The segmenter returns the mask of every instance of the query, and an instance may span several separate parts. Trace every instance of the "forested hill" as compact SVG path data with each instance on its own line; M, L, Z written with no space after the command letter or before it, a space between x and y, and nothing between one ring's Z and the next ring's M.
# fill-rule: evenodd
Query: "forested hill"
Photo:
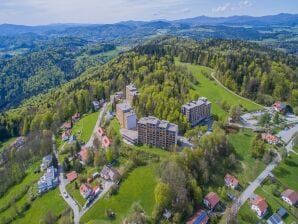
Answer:
M293 108L298 106L298 57L295 55L287 54L280 51L272 50L254 43L237 40L224 40L218 39L199 41L187 40L179 38L159 38L161 39L152 40L144 45L137 48L138 52L161 56L166 54L177 57L183 62L187 62L206 66L215 69L217 78L226 86L230 89L261 104L270 105L276 100L287 101Z
M122 54L99 68L94 67L75 79L59 88L32 98L16 109L8 111L0 116L0 140L21 134L25 135L33 130L56 129L75 112L83 113L92 110L92 101L95 97L108 99L113 92L123 90L128 83L134 82L140 91L140 100L134 102L138 116L153 115L179 124L179 131L183 132L188 128L186 122L179 109L182 104L197 97L190 94L191 85L197 81L186 68L175 64L175 56L183 62L189 62L214 68L219 79L230 88L259 102L270 105L274 100L287 100L293 107L297 107L297 61L296 56L266 49L255 44L238 41L215 40L195 41L188 39L165 37L152 40L126 53Z
M103 53L109 51L114 50L115 46L111 44L92 43L85 40L74 38L68 38L56 38L35 44L33 49L28 53L10 58L0 58L0 111L8 107L18 105L22 100L46 91L51 88L54 88L76 77L87 69L93 66L103 64L107 59Z

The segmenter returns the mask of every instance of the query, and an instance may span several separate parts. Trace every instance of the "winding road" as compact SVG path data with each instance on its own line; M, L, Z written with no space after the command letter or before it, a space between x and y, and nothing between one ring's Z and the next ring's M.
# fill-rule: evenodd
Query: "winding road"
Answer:
M74 224L79 224L80 220L80 219L102 196L109 190L112 185L113 184L109 183L105 184L104 190L98 196L87 208L80 211L80 209L78 205L75 201L68 193L66 189L66 186L69 182L64 177L64 173L61 165L59 162L59 183L60 181L59 187L60 193L63 198L68 205L69 205L73 212L74 218ZM100 112L97 120L92 133L89 140L85 145L88 148L93 146L93 143L97 129L99 126L106 111L107 105L110 105L106 103L105 103L102 108ZM53 150L57 158L58 158L59 154L57 153L56 146L57 145L53 144Z

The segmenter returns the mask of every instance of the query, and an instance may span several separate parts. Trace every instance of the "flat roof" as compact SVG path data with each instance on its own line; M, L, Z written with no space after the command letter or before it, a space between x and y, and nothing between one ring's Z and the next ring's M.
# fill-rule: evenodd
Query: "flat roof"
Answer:
M211 102L207 100L208 99L204 97L200 97L197 101L192 101L181 106L187 109L190 109L196 107L196 106L207 105L211 104Z
M158 118L151 116L147 116L149 117L142 117L138 122L138 123L145 124L152 124L158 126L158 127L166 129L170 131L178 132L178 125L168 122L170 121L163 120L159 120Z
M131 107L128 103L124 102L125 103L120 103L116 105L116 107L123 111L127 111L131 110Z

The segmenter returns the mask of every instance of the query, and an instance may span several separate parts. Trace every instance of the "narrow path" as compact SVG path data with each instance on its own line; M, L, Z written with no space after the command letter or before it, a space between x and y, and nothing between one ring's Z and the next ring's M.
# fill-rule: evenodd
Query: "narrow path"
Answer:
M222 87L227 91L238 97L242 99L258 106L262 108L267 108L265 107L264 106L257 103L249 99L239 95L234 92L226 87L214 76L215 72L213 72L210 74L213 79Z

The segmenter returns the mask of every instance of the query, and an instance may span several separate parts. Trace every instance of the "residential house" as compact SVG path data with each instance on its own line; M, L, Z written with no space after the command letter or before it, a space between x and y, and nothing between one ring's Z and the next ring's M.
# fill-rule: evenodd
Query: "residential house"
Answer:
M212 209L213 209L218 205L220 200L218 195L216 194L218 193L213 192L209 192L204 198L204 204L207 208Z
M112 142L111 139L110 139L106 136L104 136L102 140L102 146L103 148L107 148L111 146Z
M56 169L52 166L50 166L47 170L45 174L42 176L38 182L38 193L41 194L56 187L57 186L59 182L57 173L57 169Z
M97 100L95 100L92 102L93 106L93 107L95 111L99 110L100 106L100 102Z
M101 127L100 126L97 130L97 135L99 138L100 140L105 134L105 129Z
M77 139L75 135L71 135L69 138L68 142L70 143L68 144L72 144L75 143Z
M43 157L41 166L40 167L41 171L43 171L47 169L52 163L53 158L52 154L50 154L48 155L44 157Z
M86 184L82 184L80 187L80 193L83 197L85 199L89 197L93 194L93 189L90 185Z
M68 181L71 182L75 180L76 178L77 180L78 175L76 171L73 171L67 174L66 175Z
M274 144L275 145L279 143L279 138L276 136L269 133L262 133L261 136L262 139L270 144Z
M285 113L287 108L287 104L283 103L279 101L275 102L272 106L272 108L276 111L280 113Z
M72 127L71 123L69 122L65 122L62 126L63 129L68 130L66 129L71 129Z
M103 179L108 180L114 181L114 182L119 180L120 176L119 172L116 170L109 167L105 165L102 170L100 174L100 175Z
M284 224L283 220L282 219L279 215L275 213L275 214L272 215L267 221L268 224Z
M284 192L282 192L281 196L283 200L287 203L292 206L295 206L296 205L298 200L298 195L296 191L295 193L295 191L291 189L289 189L285 190Z
M71 133L72 132L68 129L64 131L63 132L61 137L63 141L68 141L70 137Z
M84 147L82 148L81 148L80 152L78 154L78 158L84 163L86 163L88 159L89 155L89 149L85 147Z
M236 189L239 185L239 183L237 179L235 179L237 178L229 174L226 174L225 178L224 179L225 184L228 188L229 187L233 189Z
M263 218L267 213L268 209L268 205L265 199L260 196L257 195L255 196L254 197L250 199L251 209L257 213L258 217Z
M79 121L81 116L80 113L76 112L78 113L75 113L72 117L72 121L75 122Z
M187 219L189 220L185 223L188 224L207 224L209 219L209 218L206 211L202 210L197 211L190 219Z

